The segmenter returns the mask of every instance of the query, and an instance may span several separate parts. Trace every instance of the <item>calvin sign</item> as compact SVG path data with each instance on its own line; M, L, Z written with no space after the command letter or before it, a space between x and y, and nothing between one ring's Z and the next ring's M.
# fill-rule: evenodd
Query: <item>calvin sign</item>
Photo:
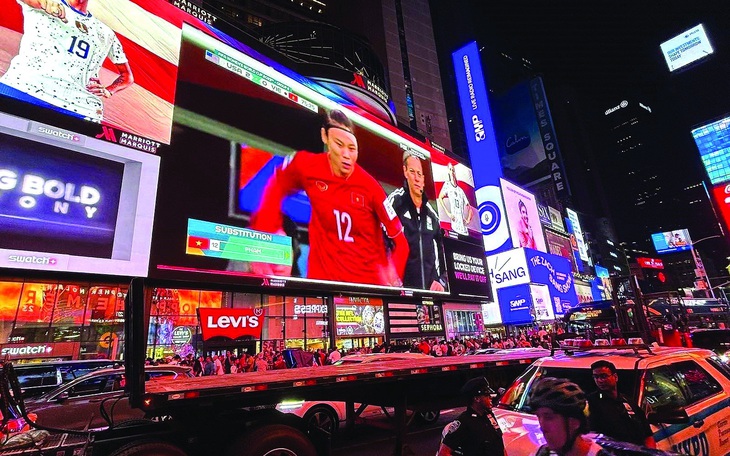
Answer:
M214 337L225 337L233 340L245 336L250 336L254 338L260 338L262 329L264 309L242 308L237 309L227 308L199 308L198 310L203 340L208 340Z

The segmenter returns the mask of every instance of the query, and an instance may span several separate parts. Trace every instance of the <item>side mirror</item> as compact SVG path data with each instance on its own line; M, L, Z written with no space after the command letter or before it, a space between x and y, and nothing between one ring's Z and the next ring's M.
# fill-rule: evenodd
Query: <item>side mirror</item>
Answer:
M69 397L69 393L67 392L63 392L56 396L55 400L60 403L62 403L66 401Z
M678 424L689 423L689 418L687 412L682 408L664 408L659 410L649 412L647 416L649 423L657 425L662 424Z
M502 397L506 391L506 389L502 387L498 388L495 395L493 399L493 403L499 403Z

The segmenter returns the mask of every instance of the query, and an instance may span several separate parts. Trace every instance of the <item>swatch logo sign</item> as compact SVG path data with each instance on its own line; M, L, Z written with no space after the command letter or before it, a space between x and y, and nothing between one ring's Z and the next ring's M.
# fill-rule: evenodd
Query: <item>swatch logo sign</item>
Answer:
M46 135L51 136L69 141L78 142L81 140L80 136L66 131L42 126L37 126L37 132Z
M260 338L261 334L264 313L263 309L258 309L247 308L243 309L219 308L198 308L203 340L207 340L216 337L223 337L234 340L246 336Z

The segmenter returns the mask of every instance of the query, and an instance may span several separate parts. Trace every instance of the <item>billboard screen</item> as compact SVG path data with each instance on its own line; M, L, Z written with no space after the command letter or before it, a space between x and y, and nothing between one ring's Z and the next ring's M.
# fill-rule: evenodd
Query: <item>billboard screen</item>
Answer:
M655 233L651 235L654 246L658 254L679 252L689 250L691 249L691 239L687 229L659 233Z
M155 156L77 134L48 125L0 114L0 243L0 267L39 270L96 273L127 276L147 276L160 158Z
M385 331L385 320L383 312L383 304L382 300L376 298L362 297L334 297L335 311L335 317L336 335L340 337L355 336L378 335L384 335Z
M726 184L712 186L712 196L717 208L718 208L726 229L730 229L730 206L730 185Z
M577 272L577 268L570 238L569 237L550 230L545 230L545 236L547 247L547 252L556 255L566 258L571 263L572 271Z
M527 261L531 283L547 285L552 302L555 316L560 317L569 309L578 305L578 298L576 292L574 279L569 261L562 257L541 252L530 249L524 249L524 254Z
M500 179L501 188L513 245L516 247L526 247L546 252L546 247L536 201L535 196L531 193L504 179Z
M463 121L466 132L467 144L475 179L475 190L485 250L488 254L496 253L512 248L499 185L499 179L502 175L499 153L493 126L491 111L477 44L472 42L454 52L452 56Z
M431 156L431 165L439 218L441 227L448 232L450 237L455 238L470 236L477 240L481 239L481 231L477 209L472 171L469 167L441 153L434 152Z
M73 117L112 127L129 134L128 140L169 143L172 120L182 25L184 20L195 24L197 20L164 1L100 0L81 2L74 9L65 2L23 2L12 0L1 0L2 13L0 24L0 94Z
M168 164L160 178L160 209L152 255L152 275L177 279L195 274L220 280L269 286L314 287L331 289L332 283L401 293L402 288L446 294L449 289L431 160L434 149L349 106L321 95L319 86L229 37L223 41L186 25L183 32L172 146L158 152Z
M714 51L702 24L700 24L660 44L660 48L670 71L674 71L712 54Z
M578 214L574 211L566 207L566 213L569 220L571 222L573 233L576 239L579 255L581 260L588 262L589 261L588 248L584 239L581 226L579 221Z
M727 117L692 130L692 135L699 151L704 166L710 180L713 185L724 183L730 181L730 117Z

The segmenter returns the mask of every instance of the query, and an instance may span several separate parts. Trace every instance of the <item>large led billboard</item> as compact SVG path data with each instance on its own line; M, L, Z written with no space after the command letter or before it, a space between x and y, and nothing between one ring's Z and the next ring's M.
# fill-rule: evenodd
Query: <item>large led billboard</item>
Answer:
M589 262L588 247L584 239L583 234L578 215L576 212L568 208L566 208L567 217L571 224L572 228L573 235L575 236L577 244L580 259L587 262Z
M101 141L48 125L0 114L0 246L0 267L54 271L82 272L128 276L147 276L160 158L153 155Z
M712 196L717 208L718 208L726 229L730 229L730 184L722 184L713 186L712 191Z
M539 221L538 209L536 200L533 194L504 179L500 179L504 202L513 245L516 247L525 247L546 252L546 246L541 223Z
M480 241L481 233L474 189L473 175L469 167L441 153L433 152L431 158L431 164L437 204L441 227L449 233L451 238L470 236Z
M658 233L655 233L651 235L654 246L658 254L679 252L682 251L690 250L692 243L687 229Z
M730 127L730 117L723 118L692 130L692 135L699 150L702 161L710 180L713 185L724 183L730 181Z
M197 23L195 19L162 0L95 0L88 2L30 2L2 0L0 4L3 13L0 17L0 94L74 117L112 127L136 137L162 143L169 143L182 25L183 21Z
M476 41L472 42L452 53L452 58L469 153L475 180L476 195L485 251L489 254L503 251L512 248L500 190L499 181L502 174L489 100Z
M213 280L261 285L331 289L333 283L343 286L399 293L405 289L445 295L452 290L447 268L454 263L446 258L445 240L475 244L475 220L466 215L475 202L469 197L470 171L458 162L450 162L428 146L340 101L323 96L313 83L236 41L219 35L224 41L185 25L180 57L172 147L159 151L166 164L160 176L159 216L156 220L150 275L172 278L208 276ZM449 195L441 203L435 186L436 172L445 180L449 163L455 170L457 184L466 196L466 202ZM462 202L463 227L439 214L441 204L454 216ZM443 225L457 233L457 239L443 239Z
M661 50L670 71L674 71L708 56L714 52L713 48L709 40L702 24L700 24L660 44Z

